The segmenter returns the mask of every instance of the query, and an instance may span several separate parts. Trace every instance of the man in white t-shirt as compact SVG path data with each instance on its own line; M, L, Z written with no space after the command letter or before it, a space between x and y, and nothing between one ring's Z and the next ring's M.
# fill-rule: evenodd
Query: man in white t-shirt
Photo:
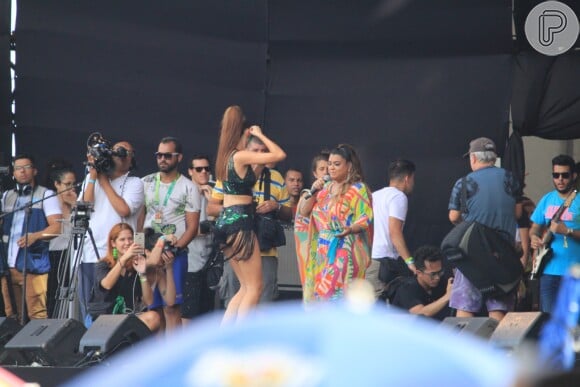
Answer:
M414 261L409 251L403 235L403 229L407 214L408 204L407 196L411 194L414 188L415 164L408 160L399 159L390 163L388 170L389 180L389 185L373 193L374 231L372 250L372 262L367 272L367 279L374 285L376 294L380 297L388 283L398 276L411 276L415 271Z
M88 317L87 306L94 283L95 263L107 254L107 241L110 230L116 223L125 222L135 229L138 216L144 200L143 185L140 179L129 175L131 170L135 168L134 149L130 143L123 141L112 146L114 167L113 171L97 171L94 166L95 161L93 156L88 156L89 173L83 183L83 188L78 200L93 203L93 211L90 218L89 227L92 233L97 249L96 253L89 235L85 235L83 246L82 259L79 271L79 296L81 315L84 322Z
M156 232L168 235L173 235L177 238L171 244L178 250L173 263L173 268L176 291L176 301L174 305L166 305L157 287L155 288L153 305L148 306L152 309L163 308L167 329L173 329L181 325L181 305L183 301L183 292L186 280L188 261L188 245L197 234L199 225L201 202L201 197L198 187L187 178L178 172L178 166L182 159L182 146L178 139L171 137L165 137L161 141L155 154L159 171L142 178L144 184L145 200L144 212L139 224L143 227L151 228Z
M6 316L11 317L16 315L24 321L22 317L22 299L25 299L29 319L40 319L47 318L46 298L48 278L48 273L50 268L48 240L60 232L60 223L62 219L62 213L57 196L49 197L54 193L42 186L35 185L35 177L37 173L33 156L23 154L15 157L13 165L16 188L3 194L1 206L7 214L3 219L3 242L7 244L7 262L0 263L2 292ZM27 221L23 207L31 205ZM13 291L16 311L13 307L10 295ZM26 264L26 289L24 289L24 278ZM8 267L2 267L7 263Z

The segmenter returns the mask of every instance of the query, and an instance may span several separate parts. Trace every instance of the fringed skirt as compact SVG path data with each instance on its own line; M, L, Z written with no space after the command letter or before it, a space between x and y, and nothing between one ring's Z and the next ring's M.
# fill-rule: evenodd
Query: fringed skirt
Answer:
M255 240L254 225L254 204L246 205L235 205L224 208L216 220L214 232L214 242L217 248L222 250L228 247L233 249L229 256L224 256L225 259L248 260L253 253Z

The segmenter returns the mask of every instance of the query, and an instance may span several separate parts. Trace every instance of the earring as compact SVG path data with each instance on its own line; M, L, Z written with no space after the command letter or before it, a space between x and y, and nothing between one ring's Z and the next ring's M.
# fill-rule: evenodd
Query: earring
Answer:
M116 260L118 259L118 251L116 247L114 247L112 251L113 258Z

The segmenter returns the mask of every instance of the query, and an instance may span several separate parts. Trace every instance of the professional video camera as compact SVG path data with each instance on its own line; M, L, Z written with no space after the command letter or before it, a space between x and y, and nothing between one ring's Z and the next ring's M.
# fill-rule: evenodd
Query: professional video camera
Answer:
M89 202L79 201L75 205L72 209L70 222L72 227L72 233L75 235L84 235L88 228L89 227L90 215L93 210L93 204Z
M128 152L123 147L122 150L118 152L112 151L110 142L104 138L100 132L94 132L87 138L87 153L94 158L94 162L92 166L100 173L110 174L114 171L115 167L113 156L126 157Z

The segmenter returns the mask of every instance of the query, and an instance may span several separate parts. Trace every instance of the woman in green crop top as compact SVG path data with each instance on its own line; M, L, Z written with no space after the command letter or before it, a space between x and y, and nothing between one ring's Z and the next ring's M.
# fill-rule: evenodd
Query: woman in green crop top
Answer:
M231 106L226 109L222 121L216 163L216 174L218 179L222 181L224 190L223 209L216 221L215 237L226 258L230 263L240 283L240 289L231 300L224 315L224 322L240 318L247 314L249 310L259 302L262 286L261 257L257 239L254 230L254 211L252 189L256 181L255 175L252 166L276 163L285 159L286 154L280 147L263 134L259 126L252 126L248 129L244 129L245 124L242 109L238 106ZM245 149L250 136L254 136L262 141L269 151L262 153L252 152Z

